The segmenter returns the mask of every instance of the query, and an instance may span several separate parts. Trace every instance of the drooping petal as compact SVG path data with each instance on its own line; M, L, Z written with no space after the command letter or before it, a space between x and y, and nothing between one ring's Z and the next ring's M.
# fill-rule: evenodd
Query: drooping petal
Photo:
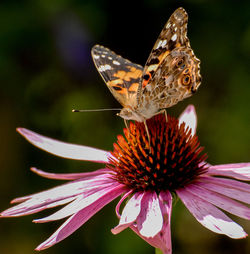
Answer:
M101 163L107 163L109 162L108 157L111 156L108 152L102 150L89 147L85 146L68 143L63 142L43 136L27 129L23 128L19 128L16 130L30 142L30 143L39 148L55 155L58 156L65 158L79 160L84 160L96 162Z
M89 219L96 213L106 205L119 196L125 191L123 186L119 184L118 188L117 186L105 194L93 203L87 207L81 210L66 220L48 239L37 247L36 250L42 250L48 248L57 243L61 241L70 235L80 227Z
M192 135L194 135L196 133L197 123L197 117L196 113L195 108L193 105L189 105L182 113L179 118L179 124L180 126L183 121L187 127L188 126L191 130Z
M171 232L170 225L171 221L172 203L172 197L169 191L164 192L166 191L159 193L159 200L160 206L164 220L162 230L153 237L146 237L140 234L137 225L131 225L130 228L144 240L154 247L160 249L163 253L164 254L171 254L172 252L171 237Z
M133 190L128 190L121 198L117 204L115 209L117 217L120 219L121 217L119 210L120 212L120 206L123 202L123 201L127 199L127 197L129 197L133 192Z
M245 181L249 181L250 179L250 163L237 163L235 164L226 164L211 166L208 169L207 174L210 175L225 176L230 177L241 180Z
M74 200L76 198L74 197L70 197L61 200L57 200L53 202L48 203L42 206L40 206L29 208L29 204L27 202L27 207L24 205L21 207L22 204L12 207L0 213L0 217L16 217L23 216L39 212L46 209L52 208L66 204Z
M156 193L147 191L146 193L145 191L143 198L141 202L141 210L140 214L137 219L137 226L140 233L142 235L146 237L153 237L160 232L163 226L163 217L162 215L158 197Z
M220 234L224 234L232 238L237 239L246 237L247 235L242 228L242 227L233 221L220 210L213 205L208 202L201 199L197 196L192 194L186 190L186 188L176 190L178 195L187 208L196 219L205 227L212 231Z
M111 230L113 234L117 234L124 230L126 228L130 226L137 218L140 213L141 209L141 201L143 197L143 193L137 192L131 197L125 206L122 212L122 214L119 223L116 227Z
M171 234L171 224L172 204L172 197L169 191L162 191L159 195L160 204L162 212L164 218L164 222L162 230L157 236L159 238L159 242L161 243L159 247L163 252L165 254L170 254L172 253Z
M33 167L32 166L31 171L45 178L61 180L73 180L80 179L84 178L84 179L98 175L105 173L111 173L112 171L106 168L97 170L92 172L76 173L52 173L46 172L42 170Z
M51 221L59 220L74 214L83 209L95 202L100 198L107 193L108 193L114 189L115 187L119 187L121 184L117 182L115 182L105 187L100 187L98 186L86 195L80 195L72 202L58 211L44 218L40 219L33 220L33 222L38 223L43 223Z
M14 200L15 203L25 201L17 205L8 209L1 213L1 216L6 217L21 216L30 214L38 212L48 208L58 206L58 201L61 205L66 200L73 198L80 194L86 195L98 186L99 188L103 188L108 185L113 183L115 181L111 179L109 174L106 175L105 174L96 176L91 179L70 182L48 190L31 195L24 197L18 198Z
M247 204L250 204L250 186L249 184L230 179L226 179L214 177L201 177L201 179L196 182L202 183L202 187L213 191L221 194L230 198L238 200Z
M241 203L236 201L221 194L216 192L214 192L212 188L210 189L203 188L203 184L201 183L193 183L195 184L190 184L186 190L187 191L208 202L226 211L238 216L246 219L250 219L250 208L249 208Z

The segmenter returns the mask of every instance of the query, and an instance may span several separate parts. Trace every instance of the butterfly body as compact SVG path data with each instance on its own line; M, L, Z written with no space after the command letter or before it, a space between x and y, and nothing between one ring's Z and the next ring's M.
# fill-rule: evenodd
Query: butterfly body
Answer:
M187 23L188 17L186 11L182 8L178 8L171 16L160 34L144 67L123 58L107 48L97 45L92 48L92 57L97 68L113 95L121 104L124 107L118 115L127 120L132 120L144 122L160 112L164 109L172 106L184 99L192 95L198 88L201 82L200 69L200 61L194 54L187 37Z

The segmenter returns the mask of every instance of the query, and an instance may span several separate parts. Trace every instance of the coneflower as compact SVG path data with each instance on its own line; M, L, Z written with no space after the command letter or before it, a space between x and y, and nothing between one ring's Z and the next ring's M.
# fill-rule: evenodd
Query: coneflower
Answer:
M106 164L105 168L90 173L58 174L48 173L32 167L32 171L44 177L53 179L70 180L66 184L35 194L15 199L11 203L21 203L0 213L2 217L14 217L30 214L61 205L66 205L52 215L33 221L39 223L52 221L70 217L45 241L35 249L41 250L49 247L61 241L71 234L107 204L118 197L122 196L116 207L116 213L119 219L119 224L111 231L116 234L129 227L151 245L162 250L164 254L172 254L170 227L173 195L178 196L195 218L204 226L214 232L226 235L232 238L243 238L247 236L242 227L229 218L222 210L246 219L250 219L250 208L244 204L250 204L250 185L243 181L250 181L250 163L229 164L212 166L206 162L207 156L204 152L195 133L197 121L194 106L189 106L178 119L168 116L168 122L163 115L156 116L147 121L147 125L150 138L150 146L144 123L131 122L129 128L124 130L124 136L118 135L113 151L109 152L89 147L65 143L48 138L23 128L19 128L18 132L34 145L50 153L66 158L81 160L87 160ZM120 213L120 206L125 200L124 208Z

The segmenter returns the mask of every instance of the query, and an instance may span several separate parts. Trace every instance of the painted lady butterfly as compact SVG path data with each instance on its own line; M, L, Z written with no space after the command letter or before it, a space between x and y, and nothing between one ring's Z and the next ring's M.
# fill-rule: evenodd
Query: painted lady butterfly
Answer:
M194 54L187 37L187 28L188 16L186 12L183 8L178 8L170 17L159 36L147 61L144 68L141 66L119 56L107 48L96 44L92 49L92 56L95 64L99 72L113 95L121 104L123 108L118 115L127 120L133 120L146 123L146 120L161 112L165 109L192 95L197 90L201 83L200 66L200 60Z

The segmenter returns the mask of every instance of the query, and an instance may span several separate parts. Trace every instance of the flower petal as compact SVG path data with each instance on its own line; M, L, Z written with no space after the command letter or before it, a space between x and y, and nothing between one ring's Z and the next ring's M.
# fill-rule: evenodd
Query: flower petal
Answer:
M85 146L67 143L59 141L46 137L24 128L18 128L17 131L27 139L30 143L39 148L55 155L65 158L79 160L84 160L96 162L101 163L107 163L109 162L108 158L111 154L107 152L102 150L89 147Z
M63 205L68 203L74 200L76 198L74 197L70 197L62 200L58 200L47 204L42 206L38 206L33 208L25 207L25 205L21 207L22 204L10 208L2 212L1 211L0 217L17 217L31 214L39 212L45 209L53 208L54 207Z
M80 195L72 202L58 211L44 218L40 219L33 220L33 222L38 223L43 223L51 221L59 220L74 214L83 209L95 202L100 198L107 193L111 191L115 188L120 186L121 184L117 182L114 181L114 183L112 183L106 187L102 187L96 186L96 189L94 189L86 195Z
M190 128L191 130L192 135L194 135L196 133L197 123L197 117L196 113L195 108L193 105L189 105L182 113L179 118L179 124L180 126L182 122L184 122L186 126Z
M159 195L160 204L162 212L164 218L164 222L162 230L158 235L159 241L161 243L159 247L164 253L165 254L170 254L172 253L171 234L171 224L172 204L172 197L169 191L163 191L165 192L161 192Z
M202 183L193 183L195 184L190 184L186 190L186 191L190 192L195 195L208 202L226 211L238 216L246 219L250 219L250 208L247 207L243 205L243 204L232 199L222 195L220 193L214 192L212 188L208 189L204 189Z
M156 193L154 192L145 192L141 203L141 210L140 214L137 219L137 224L140 234L146 237L153 237L158 233L160 232L163 226L163 217L162 215L158 197Z
M163 253L164 254L172 254L171 237L171 231L170 227L172 207L172 197L169 191L165 192L161 192L159 195L159 201L161 209L164 219L162 230L157 234L153 237L146 237L140 234L136 224L130 226L131 229L143 239L151 245L156 248L160 249Z
M196 182L202 183L202 187L213 191L221 194L230 198L238 200L247 204L250 204L250 186L249 184L230 179L226 179L214 177L202 177Z
M208 202L207 202L192 194L183 188L176 191L178 195L187 208L200 223L205 227L212 231L220 234L224 234L230 237L235 239L242 238L246 237L247 235L242 228L242 227L233 221L220 210Z
M163 228L155 237L146 237L140 234L140 233L138 229L135 225L131 225L130 228L140 237L153 247L161 250L163 254L172 254L171 237L170 238L166 237L164 237L168 235L169 234L164 232L170 232L170 224L165 224L164 223Z
M113 172L108 169L104 168L105 169L100 169L92 172L76 173L67 173L63 174L57 173L52 173L46 172L42 170L33 167L32 166L31 171L45 178L61 180L73 180L80 179L84 178L84 179L98 175L105 173L108 173Z
M143 193L137 192L131 197L125 206L122 212L121 219L120 217L119 225L112 229L111 231L113 234L117 234L124 230L126 228L130 226L137 218L140 213L141 209L141 201L143 197Z
M119 213L120 209L120 205L124 202L123 201L127 199L127 197L129 197L133 192L132 188L131 190L130 190L125 193L124 194L121 198L117 204L115 209L117 217L120 219L121 218L120 211Z
M208 169L207 174L212 175L223 176L232 177L241 180L245 181L249 181L250 179L250 163L237 163L235 164L226 164L211 166Z
M14 200L14 202L20 202L25 201L17 205L8 209L1 213L1 216L7 217L20 216L31 214L41 211L45 209L57 206L59 201L59 204L64 204L69 202L68 199L71 201L73 200L70 198L76 198L79 194L86 195L98 186L100 189L108 185L113 183L114 180L110 179L110 174L104 175L106 174L100 176L96 176L91 179L84 180L71 182L61 185L45 191L24 197L20 198Z
M81 210L66 220L48 239L37 247L36 250L42 250L48 248L57 243L61 241L70 235L80 227L89 219L102 208L116 198L121 195L124 191L124 187L121 185L119 185L103 195L103 196L93 203L87 207Z

